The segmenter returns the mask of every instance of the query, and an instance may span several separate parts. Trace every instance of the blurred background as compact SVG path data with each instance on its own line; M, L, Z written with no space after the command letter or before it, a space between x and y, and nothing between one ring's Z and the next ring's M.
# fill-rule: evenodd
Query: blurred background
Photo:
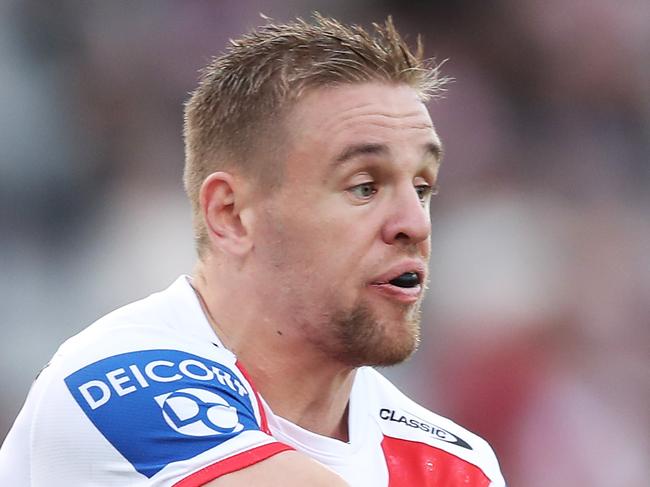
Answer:
M493 444L510 487L647 487L650 476L650 5L646 0L352 1L62 1L4 0L0 5L0 352L0 441L9 429L36 374L64 340L110 310L167 286L180 273L190 273L194 259L189 207L182 190L182 104L195 84L198 69L223 49L228 40L261 23L259 11L280 21L315 11L365 25L392 14L398 27L413 41L419 31L424 37L428 55L446 61L444 73L455 78L445 99L430 104L431 115L446 146L441 193L432 203L433 231L432 281L425 307L423 343L418 354L405 366L385 371L400 387L430 408L481 434Z

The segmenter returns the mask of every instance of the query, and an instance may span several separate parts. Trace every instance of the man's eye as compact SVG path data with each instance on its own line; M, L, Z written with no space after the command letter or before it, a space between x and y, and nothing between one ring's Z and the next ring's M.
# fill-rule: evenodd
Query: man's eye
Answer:
M375 183L371 182L363 183L352 187L348 190L355 196L362 199L367 199L374 195L377 191Z
M436 194L437 190L431 186L427 184L423 184L425 185L419 185L415 187L418 197L422 202L426 202L426 201L432 194Z

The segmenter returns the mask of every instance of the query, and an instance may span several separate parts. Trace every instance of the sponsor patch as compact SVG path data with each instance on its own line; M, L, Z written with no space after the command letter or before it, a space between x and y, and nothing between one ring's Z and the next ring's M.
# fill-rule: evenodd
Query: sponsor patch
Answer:
M70 392L83 411L102 434L133 466L137 471L150 478L170 463L188 459L224 442L245 430L259 430L249 393L236 374L224 365L189 353L173 350L147 350L116 355L91 364L68 376L65 381Z
M419 430L429 434L429 436L437 440L456 445L469 450L474 450L467 442L454 434L444 429L408 413L386 408L382 408L379 412L379 416L383 420L402 424L408 427Z

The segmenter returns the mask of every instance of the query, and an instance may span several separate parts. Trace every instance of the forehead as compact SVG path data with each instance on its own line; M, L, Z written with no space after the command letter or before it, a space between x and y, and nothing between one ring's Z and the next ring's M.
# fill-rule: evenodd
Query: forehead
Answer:
M405 151L424 151L437 157L440 150L440 143L425 105L420 100L415 90L405 85L391 85L380 83L357 84L313 89L297 102L288 119L291 150L299 156L311 155L312 160L316 158L340 158L345 151L360 145L375 145L384 147L389 151L395 150L406 156Z

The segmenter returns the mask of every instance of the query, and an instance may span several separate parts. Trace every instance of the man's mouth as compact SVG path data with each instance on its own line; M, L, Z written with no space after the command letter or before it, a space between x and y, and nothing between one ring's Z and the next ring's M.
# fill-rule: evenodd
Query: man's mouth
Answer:
M421 297L424 277L424 273L423 266L417 263L405 263L394 270L386 273L371 284L371 288L383 295L383 296L392 300L407 304L415 303Z
M395 286L402 288L412 288L418 286L421 282L420 277L417 273L413 272L406 272L389 281L389 283Z

